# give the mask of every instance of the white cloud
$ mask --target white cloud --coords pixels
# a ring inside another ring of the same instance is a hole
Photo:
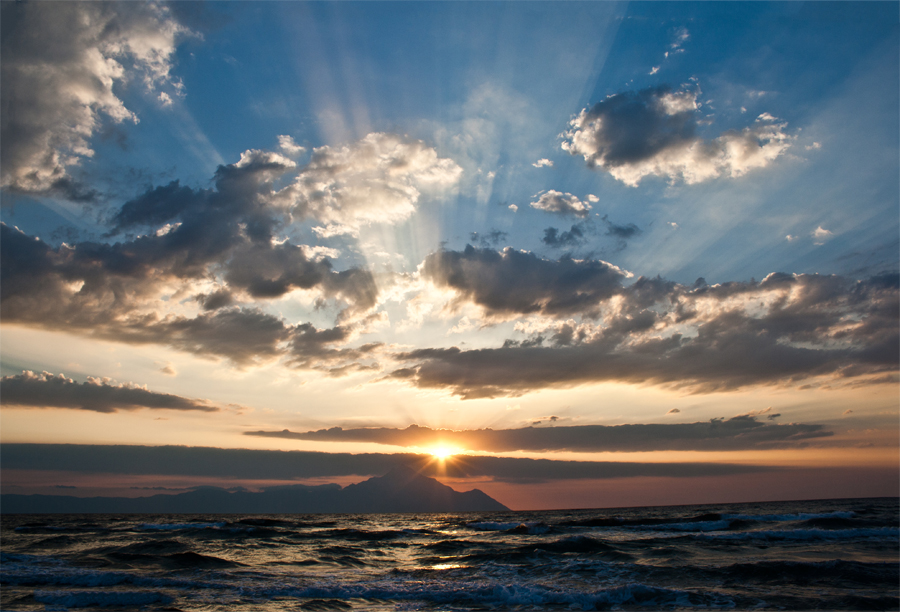
[[[799,236],[787,234],[785,237],[788,242],[791,242],[797,239],[798,237]]]
[[[654,66],[656,67],[652,67],[651,71],[647,74],[651,75],[655,75],[659,71],[661,66]]]
[[[296,157],[302,154],[307,150],[304,147],[297,145],[291,136],[287,135],[278,135],[279,148],[286,154],[292,157]]]
[[[356,143],[338,148],[325,146],[314,149],[310,163],[301,170],[295,182],[277,196],[286,200],[296,213],[312,217],[324,223],[324,227],[314,228],[321,236],[358,233],[360,226],[373,223],[396,223],[409,218],[415,211],[423,191],[436,195],[455,186],[463,171],[452,159],[438,157],[436,151],[422,142],[408,140],[392,134],[372,133]]]
[[[818,142],[814,142],[810,145],[806,146],[806,150],[816,150],[821,148],[821,144]]]
[[[533,166],[538,168],[543,167],[553,167],[554,163],[550,160],[545,158],[543,158],[532,164]]]
[[[585,217],[589,212],[591,208],[590,204],[581,201],[575,196],[569,193],[564,193],[553,190],[550,190],[541,194],[538,200],[529,204],[532,208],[558,214]]]
[[[518,206],[514,204],[510,204],[507,208],[514,212],[517,212],[518,208]]]
[[[71,180],[66,169],[93,155],[91,139],[105,118],[117,123],[139,120],[114,91],[115,87],[138,77],[149,92],[165,87],[155,98],[164,106],[171,105],[173,96],[182,94],[182,84],[171,76],[172,61],[177,39],[191,33],[175,21],[164,3],[47,3],[17,3],[14,9],[4,11],[5,27],[0,95],[4,112],[1,186],[25,192],[65,191]]]
[[[818,245],[822,245],[828,240],[833,237],[833,232],[824,228],[820,226],[811,233],[814,240],[814,244]]]

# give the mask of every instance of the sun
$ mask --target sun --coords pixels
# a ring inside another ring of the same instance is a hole
[[[434,458],[440,461],[443,461],[451,457],[459,452],[459,449],[443,446],[442,446],[432,448],[428,451]]]

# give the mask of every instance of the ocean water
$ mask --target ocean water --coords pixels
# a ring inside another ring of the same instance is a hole
[[[127,609],[181,611],[373,610],[896,610],[900,604],[900,526],[897,499],[840,500],[593,510],[438,514],[288,515],[2,515],[0,601],[3,610],[104,610]]]

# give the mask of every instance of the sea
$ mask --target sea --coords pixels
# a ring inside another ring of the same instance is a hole
[[[0,606],[3,610],[294,611],[497,610],[897,610],[900,605],[900,528],[897,498],[881,498],[586,510],[434,514],[252,515],[1,515]]]

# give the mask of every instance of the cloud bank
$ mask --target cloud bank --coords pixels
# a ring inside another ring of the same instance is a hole
[[[554,262],[508,249],[500,254],[468,248],[463,252],[435,253],[422,272],[436,284],[456,290],[457,301],[478,304],[488,316],[517,314],[580,315],[581,319],[533,318],[524,340],[507,340],[502,347],[466,351],[456,347],[413,350],[395,356],[406,365],[389,375],[422,388],[447,389],[464,398],[514,396],[530,391],[608,381],[661,385],[697,392],[725,391],[753,385],[791,384],[817,377],[834,384],[851,378],[884,375],[895,379],[900,351],[900,323],[898,319],[900,278],[893,273],[858,281],[836,276],[772,274],[761,281],[710,286],[701,280],[689,287],[661,279],[642,278],[624,287],[624,274],[602,262],[564,258]]]
[[[536,482],[578,479],[601,479],[652,476],[687,478],[705,476],[734,475],[772,471],[773,467],[719,463],[652,463],[561,461],[479,456],[458,456],[438,465],[430,455],[404,454],[357,454],[298,451],[275,451],[174,446],[121,446],[62,444],[25,444],[11,443],[0,446],[0,459],[4,470],[43,470],[114,474],[203,476],[227,479],[260,479],[283,480],[346,476],[381,476],[398,465],[407,465],[428,476],[459,478],[486,477],[509,482]]]
[[[628,424],[613,426],[592,425],[576,426],[532,427],[502,430],[438,430],[412,425],[404,429],[380,428],[343,429],[339,427],[307,432],[273,431],[245,432],[245,435],[300,440],[338,442],[364,442],[398,446],[426,448],[443,445],[475,451],[496,452],[528,451],[533,452],[560,451],[587,452],[704,451],[750,450],[801,446],[810,440],[833,435],[820,425],[806,424],[765,425],[749,414],[725,420],[717,418],[707,422],[678,424]]]

